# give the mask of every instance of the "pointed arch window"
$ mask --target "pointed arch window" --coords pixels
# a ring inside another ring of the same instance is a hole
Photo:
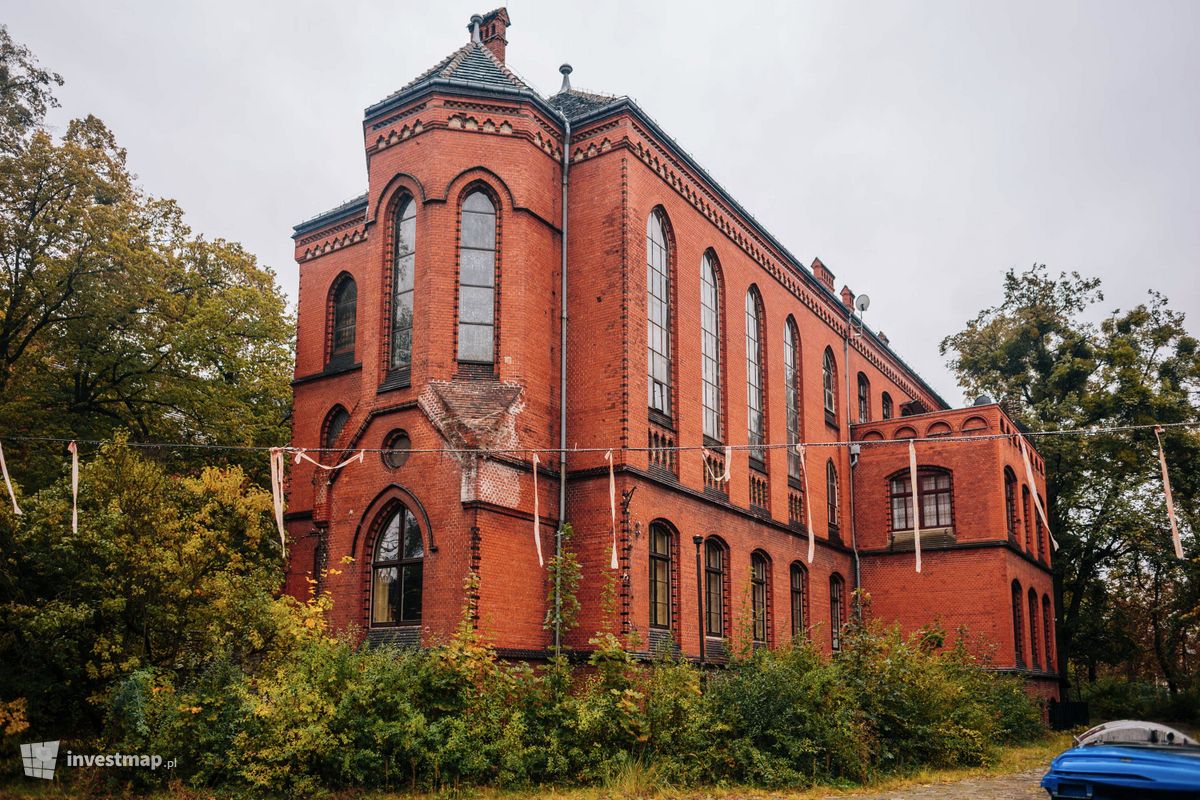
[[[724,622],[726,553],[723,543],[711,538],[705,543],[705,580],[706,634],[710,637],[723,637],[725,632]]]
[[[1019,581],[1013,580],[1012,585],[1012,604],[1015,664],[1019,667],[1024,667],[1023,638],[1023,630],[1022,593]]]
[[[703,435],[718,442],[723,438],[721,413],[722,395],[720,340],[720,293],[715,257],[710,253],[704,253],[701,265],[701,357],[703,421]]]
[[[837,407],[836,362],[831,348],[827,347],[824,352],[822,372],[823,382],[823,403],[826,422],[831,425],[837,426]]]
[[[746,336],[747,405],[749,457],[761,464],[765,461],[765,413],[763,393],[763,385],[762,312],[761,301],[756,290],[752,287],[747,293],[745,298]]]
[[[1040,515],[1036,514],[1034,515],[1035,522],[1037,557],[1039,561],[1045,561],[1045,529]],[[1046,508],[1044,500],[1042,502],[1042,509]]]
[[[479,364],[493,364],[495,347],[496,212],[495,204],[481,188],[468,195],[462,204],[459,287],[458,361]]]
[[[654,628],[667,629],[671,628],[671,584],[673,539],[671,530],[661,523],[652,523],[650,530],[650,584],[649,588],[650,616],[650,626]]]
[[[789,316],[784,329],[784,371],[787,441],[789,446],[787,452],[788,480],[797,481],[801,480],[801,469],[800,456],[795,450],[795,446],[801,439],[801,418],[800,407],[801,389],[800,380],[801,372],[798,328],[793,318]]]
[[[882,418],[886,420],[894,418],[894,407],[892,398],[888,392],[883,392],[881,400],[882,412]]]
[[[343,406],[337,405],[327,414],[321,437],[322,449],[328,451],[336,449],[338,441],[349,419],[349,414]]]
[[[1016,492],[1017,480],[1014,472],[1007,465],[1004,470],[1004,484],[1007,532],[1010,541],[1014,543],[1017,541],[1017,519]]]
[[[413,329],[416,228],[416,202],[410,196],[403,196],[397,204],[394,219],[393,271],[392,278],[392,309],[389,366],[390,370],[408,370],[411,365]]]
[[[769,564],[766,556],[760,552],[755,552],[751,557],[751,585],[753,640],[756,644],[766,644],[768,640],[768,629]]]
[[[870,383],[865,373],[859,372],[857,378],[858,404],[858,422],[861,423],[869,422],[871,418],[870,411]]]
[[[669,258],[668,246],[663,219],[659,211],[653,211],[647,219],[647,312],[649,409],[669,417],[672,413],[671,392],[671,324]]]
[[[1030,637],[1030,666],[1034,669],[1041,669],[1041,662],[1039,656],[1039,640],[1037,628],[1039,613],[1038,595],[1034,588],[1030,588],[1028,596]]]
[[[833,573],[830,578],[830,620],[831,644],[832,650],[836,652],[841,650],[843,629],[845,620],[844,579],[837,573]]]
[[[424,549],[421,533],[415,517],[406,506],[399,504],[385,519],[380,529],[373,556],[372,575],[371,625],[415,625],[421,623],[422,607],[422,577]]]
[[[827,463],[826,474],[827,482],[826,486],[828,523],[830,536],[835,537],[839,536],[839,485],[837,469],[831,458]]]
[[[808,577],[805,568],[798,562],[792,564],[790,570],[791,635],[794,639],[806,635],[807,631],[808,599]]]
[[[1046,671],[1050,672],[1055,671],[1054,662],[1054,655],[1052,627],[1053,614],[1051,608],[1051,602],[1048,595],[1043,595],[1042,600],[1042,623],[1045,647],[1045,665]]]
[[[1027,552],[1031,550],[1031,518],[1033,515],[1029,489],[1027,486],[1022,486],[1022,507],[1023,519],[1024,541],[1024,548]]]
[[[350,275],[343,275],[336,283],[331,294],[331,319],[330,360],[343,359],[353,361],[356,342],[356,315],[357,289],[355,280]]]

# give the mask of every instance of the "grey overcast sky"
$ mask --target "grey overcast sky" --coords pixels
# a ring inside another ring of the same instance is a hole
[[[999,297],[1002,273],[1038,262],[1103,278],[1107,310],[1141,303],[1148,288],[1164,291],[1200,334],[1200,2],[706,2],[511,0],[508,64],[543,93],[557,91],[559,63],[573,63],[575,87],[632,97],[807,265],[818,254],[842,282],[874,299],[866,321],[889,334],[894,348],[953,404],[962,397],[937,351],[938,342]],[[297,283],[290,226],[365,190],[361,112],[466,41],[469,16],[492,8],[488,0],[293,2],[37,1],[7,3],[1,21],[66,81],[55,123],[93,112],[113,127],[146,191],[179,199],[196,231],[240,241],[275,270],[292,297]]]

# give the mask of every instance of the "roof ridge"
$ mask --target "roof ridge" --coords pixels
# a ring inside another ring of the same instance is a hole
[[[482,50],[497,68],[507,77],[519,84],[519,88],[533,91],[528,83],[517,74],[488,47],[479,42],[470,42],[469,44],[475,45],[477,49]]]

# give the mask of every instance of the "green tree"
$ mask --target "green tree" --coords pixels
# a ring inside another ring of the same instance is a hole
[[[991,394],[1023,424],[1033,431],[1200,421],[1200,361],[1197,340],[1186,332],[1183,315],[1170,309],[1166,297],[1151,291],[1148,301],[1125,311],[1116,310],[1097,322],[1088,321],[1103,298],[1099,281],[1075,273],[1053,276],[1041,264],[1023,272],[1007,272],[1002,303],[982,311],[962,331],[943,340],[941,347],[965,392]],[[1148,429],[1091,435],[1039,437],[1035,445],[1046,461],[1049,523],[1061,546],[1053,558],[1059,600],[1059,667],[1062,675],[1082,633],[1092,642],[1128,640],[1132,631],[1096,631],[1097,619],[1115,621],[1130,618],[1107,605],[1115,581],[1153,573],[1164,590],[1156,594],[1154,617],[1162,627],[1159,675],[1176,682],[1183,663],[1182,641],[1197,634],[1195,587],[1200,581],[1191,534],[1196,528],[1200,478],[1200,439],[1195,428],[1173,428],[1163,436],[1190,563],[1174,559],[1158,469],[1155,437]]]

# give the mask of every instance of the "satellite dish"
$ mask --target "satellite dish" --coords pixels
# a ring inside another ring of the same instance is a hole
[[[855,301],[855,306],[860,313],[865,312],[870,307],[870,300],[869,296],[865,294],[860,294]]]

